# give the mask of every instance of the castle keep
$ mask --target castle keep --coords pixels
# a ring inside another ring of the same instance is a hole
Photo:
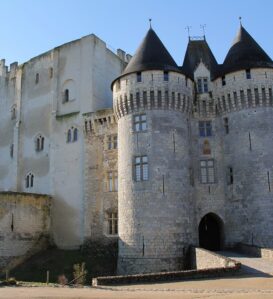
[[[2,191],[13,191],[15,197],[19,192],[45,194],[50,196],[51,212],[45,215],[51,220],[46,222],[46,233],[59,248],[76,248],[87,242],[110,247],[118,241],[118,270],[119,274],[176,270],[185,268],[187,252],[191,244],[214,250],[233,246],[239,242],[267,247],[273,247],[273,125],[273,61],[244,28],[241,24],[237,35],[222,64],[218,64],[204,36],[197,38],[189,38],[183,65],[177,65],[153,29],[149,29],[144,39],[133,57],[120,50],[115,55],[97,36],[91,35],[59,47],[37,57],[22,65],[12,64],[9,71],[2,60],[0,68],[0,124],[0,187]],[[5,223],[4,229],[0,226],[0,240],[12,239],[12,234],[17,230],[15,206],[8,208],[1,203],[4,192],[0,196],[0,224]],[[20,247],[20,237],[13,245]],[[24,246],[24,252],[15,251],[22,256],[27,250]],[[25,233],[33,231],[26,226]],[[35,231],[33,238],[39,237]],[[12,220],[12,233],[9,225]],[[3,254],[0,247],[0,259]]]

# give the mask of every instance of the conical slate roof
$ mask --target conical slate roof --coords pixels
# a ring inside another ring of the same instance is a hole
[[[251,36],[245,29],[241,24],[238,32],[236,37],[233,42],[233,44],[228,53],[224,61],[223,66],[222,73],[227,73],[243,69],[256,68],[266,67],[273,68],[273,63],[271,59],[259,45]]]
[[[207,66],[211,73],[212,77],[213,77],[217,70],[218,66],[218,64],[210,48],[205,39],[201,40],[189,40],[189,41],[183,63],[182,69],[185,74],[192,79],[194,78],[194,71],[201,61]]]
[[[122,74],[123,75],[135,72],[138,72],[148,70],[153,70],[176,71],[180,71],[176,63],[167,50],[153,29],[149,29],[144,39],[139,47]]]

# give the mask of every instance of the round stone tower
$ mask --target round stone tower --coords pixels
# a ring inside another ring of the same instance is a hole
[[[119,274],[129,274],[162,271],[178,270],[184,267],[186,254],[189,244],[193,243],[193,234],[192,230],[194,204],[191,199],[192,188],[190,184],[189,125],[189,113],[191,109],[193,86],[192,81],[183,74],[154,31],[150,29],[137,51],[129,63],[122,75],[113,82],[114,111],[118,120],[118,159],[119,195],[118,199],[119,223],[119,246],[118,269]]]
[[[272,95],[273,79],[273,64],[271,59],[241,25],[239,31],[225,59],[222,70],[222,74],[214,81],[214,97],[217,103],[217,110],[220,116],[218,120],[222,128],[223,137],[224,166],[227,174],[226,195],[226,213],[225,233],[227,242],[231,243],[242,242],[262,246],[273,246],[273,220],[269,211],[273,211],[273,125],[273,99]]]

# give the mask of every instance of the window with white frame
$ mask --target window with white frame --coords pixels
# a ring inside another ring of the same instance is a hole
[[[146,156],[138,156],[134,158],[134,172],[135,180],[138,181],[147,181],[148,179],[148,157]]]
[[[117,144],[118,146],[117,139],[117,135],[109,135],[107,141],[107,146],[108,150],[117,149]]]
[[[211,121],[199,121],[199,136],[202,137],[207,137],[212,136],[212,125]]]
[[[34,175],[32,173],[28,173],[25,179],[25,187],[28,188],[32,188],[34,185]]]
[[[215,182],[215,169],[214,160],[201,160],[200,163],[200,179],[202,184],[216,183]]]
[[[108,191],[112,192],[114,191],[118,191],[118,175],[117,171],[112,171],[108,172]]]
[[[117,235],[118,233],[118,213],[116,212],[108,212],[107,215],[107,233],[110,235]]]
[[[201,77],[197,78],[197,92],[200,93],[207,93],[208,91],[208,78],[206,77]]]
[[[147,119],[146,114],[137,114],[139,115],[134,115],[133,118],[133,122],[134,130],[135,132],[146,131],[147,129]]]
[[[76,142],[78,139],[78,129],[74,127],[71,127],[67,132],[66,140],[68,144],[69,143]]]
[[[43,151],[44,147],[44,137],[42,135],[38,135],[35,139],[35,150],[38,152]]]

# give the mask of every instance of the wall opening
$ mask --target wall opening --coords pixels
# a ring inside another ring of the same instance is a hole
[[[201,220],[199,226],[199,246],[206,249],[210,250],[217,251],[221,250],[223,248],[224,238],[224,226],[223,222],[220,217],[213,213],[207,213]]]

